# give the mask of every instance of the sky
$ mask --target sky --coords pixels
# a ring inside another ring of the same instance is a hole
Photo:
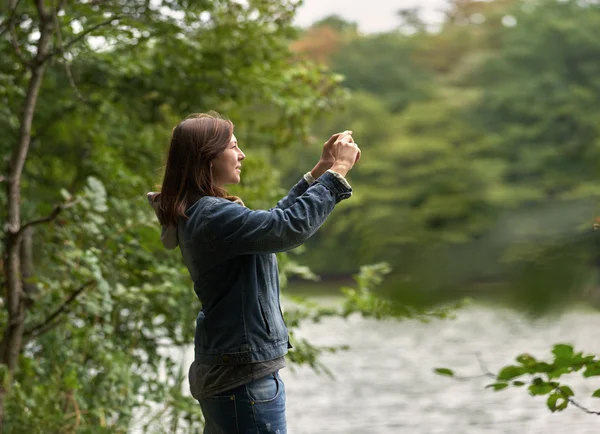
[[[423,18],[427,21],[434,22],[439,21],[439,11],[447,3],[443,0],[303,0],[303,4],[297,11],[296,24],[305,27],[320,19],[330,15],[336,14],[347,20],[358,23],[360,31],[367,33],[388,31],[396,27],[399,21],[395,13],[400,9],[414,7],[418,5],[422,8]]]

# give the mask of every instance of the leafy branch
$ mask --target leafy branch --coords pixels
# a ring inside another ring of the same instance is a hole
[[[23,65],[28,66],[30,62],[25,56],[22,51],[18,42],[18,37],[16,31],[16,27],[15,23],[16,13],[17,8],[21,0],[14,0],[9,2],[8,9],[9,11],[8,16],[4,22],[0,26],[0,28],[5,27],[10,33],[10,38],[13,49],[18,58]]]
[[[580,404],[574,399],[575,395],[571,387],[558,381],[563,375],[581,371],[584,378],[600,376],[600,358],[593,354],[585,355],[581,352],[575,353],[572,345],[562,344],[555,344],[552,351],[554,359],[549,362],[539,360],[529,354],[522,354],[516,357],[517,364],[504,366],[497,375],[490,373],[482,362],[481,367],[485,375],[492,378],[495,382],[486,386],[496,391],[501,391],[511,386],[518,387],[528,386],[529,393],[533,396],[548,396],[546,403],[547,407],[553,412],[564,411],[570,404],[588,414],[600,415],[600,411],[594,411]],[[460,380],[469,379],[469,377],[456,376],[452,370],[447,368],[436,368],[435,372],[439,375],[451,377]],[[593,398],[600,398],[600,388],[591,393]]]
[[[16,238],[20,238],[27,229],[36,225],[45,223],[50,222],[56,219],[59,214],[64,210],[72,207],[79,203],[80,199],[69,201],[56,205],[50,214],[44,217],[32,220],[23,224],[16,234]]]
[[[290,297],[293,302],[306,308],[302,310],[296,310],[290,313],[290,318],[286,318],[293,327],[298,325],[301,320],[310,320],[316,323],[325,317],[341,317],[346,318],[353,314],[359,314],[364,317],[371,317],[377,319],[415,319],[426,322],[432,319],[445,319],[451,317],[452,313],[469,301],[463,300],[452,305],[435,309],[413,306],[384,298],[375,290],[382,283],[386,275],[392,271],[388,263],[380,263],[362,266],[358,274],[353,277],[356,283],[356,287],[342,287],[340,290],[344,296],[344,302],[341,307],[324,307],[300,297]]]
[[[69,61],[67,57],[67,52],[64,47],[60,25],[58,17],[58,12],[64,7],[65,0],[61,0],[60,5],[54,9],[53,18],[54,26],[55,32],[56,30],[57,46],[58,46],[57,50],[62,56],[66,74],[70,85],[74,91],[77,96],[79,100],[84,101],[85,100],[83,96],[80,92],[77,86],[75,81],[71,70]]]
[[[286,322],[290,329],[290,336],[295,350],[289,353],[290,361],[295,364],[307,364],[317,372],[321,371],[330,376],[333,374],[319,361],[318,356],[324,352],[334,352],[348,349],[347,345],[323,347],[312,346],[308,341],[296,338],[293,331],[303,321],[311,321],[317,323],[327,317],[347,318],[354,313],[366,317],[380,319],[414,319],[426,322],[433,318],[443,319],[450,317],[453,311],[463,306],[465,302],[459,302],[451,306],[435,309],[429,309],[411,306],[383,298],[376,292],[376,288],[382,283],[386,275],[392,271],[388,263],[380,263],[362,266],[358,274],[353,277],[356,283],[356,287],[342,287],[341,291],[345,297],[342,306],[323,306],[300,297],[289,297],[296,305],[297,309],[288,309],[285,314]]]
[[[55,47],[46,54],[42,60],[45,61],[57,54],[65,52],[73,46],[98,29],[105,26],[122,17],[122,14],[115,14],[105,20],[98,23],[84,30],[75,37],[69,41],[57,47]]]
[[[88,288],[94,285],[97,282],[94,280],[89,280],[72,292],[70,296],[43,321],[36,325],[26,330],[24,334],[26,336],[38,336],[48,331],[58,324],[60,322],[55,320],[58,316],[67,311],[69,305],[75,301],[79,295],[83,293]]]

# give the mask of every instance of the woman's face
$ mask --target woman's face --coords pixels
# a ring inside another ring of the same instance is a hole
[[[240,182],[241,168],[241,161],[245,159],[245,155],[238,146],[236,136],[232,135],[230,142],[225,150],[216,158],[212,161],[212,171],[213,181],[217,187],[222,187],[228,184],[237,184]]]

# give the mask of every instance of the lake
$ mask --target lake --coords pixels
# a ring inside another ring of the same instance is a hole
[[[491,381],[485,378],[461,381],[437,375],[432,371],[436,367],[450,367],[458,374],[471,376],[482,374],[477,353],[492,372],[512,362],[519,353],[528,352],[537,357],[548,357],[553,343],[571,343],[580,351],[600,353],[600,314],[587,309],[573,310],[558,317],[546,318],[533,322],[513,310],[483,305],[474,305],[457,312],[457,319],[423,323],[416,321],[380,321],[353,316],[347,320],[328,318],[317,324],[304,324],[298,334],[318,345],[350,344],[351,350],[321,356],[322,360],[334,374],[334,379],[305,367],[288,367],[280,372],[286,384],[289,434],[327,433],[346,434],[381,434],[386,433],[439,434],[594,434],[600,432],[600,419],[572,407],[561,413],[552,413],[545,407],[545,397],[530,397],[525,388],[510,388],[498,393],[484,387]],[[600,387],[600,377],[584,380],[581,375],[570,377],[567,382],[575,392],[577,401],[591,409],[600,410],[600,399],[591,398],[592,392]],[[192,361],[193,351],[190,347],[185,356],[186,367]],[[333,301],[329,296],[322,300]]]
[[[322,359],[335,374],[335,379],[313,373],[310,369],[285,370],[281,373],[287,386],[289,434],[319,433],[360,434],[391,433],[431,434],[437,433],[552,434],[576,433],[589,434],[600,432],[600,420],[573,407],[561,413],[552,413],[545,407],[545,397],[530,397],[525,388],[511,388],[497,393],[484,387],[491,382],[486,377],[462,382],[433,373],[435,367],[448,367],[464,375],[481,375],[477,353],[489,369],[495,371],[514,360],[519,353],[528,352],[537,357],[549,355],[553,342],[573,343],[579,351],[600,352],[598,334],[600,315],[589,311],[572,311],[556,318],[530,322],[514,311],[486,306],[473,306],[458,312],[457,319],[436,321],[426,324],[413,321],[402,322],[369,320],[355,317],[348,320],[330,319],[319,324],[305,324],[302,335],[321,345],[351,344],[351,351],[324,355]],[[572,385],[579,402],[600,411],[600,400],[589,396],[600,387],[600,378],[584,379],[578,375],[567,383]]]

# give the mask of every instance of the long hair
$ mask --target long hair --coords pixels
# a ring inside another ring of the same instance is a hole
[[[153,198],[159,202],[159,217],[161,224],[175,226],[179,217],[187,218],[185,211],[199,199],[204,196],[229,197],[226,191],[213,183],[211,168],[211,162],[226,149],[231,140],[234,128],[233,123],[214,112],[191,114],[173,129],[170,142],[166,166],[160,193]]]

